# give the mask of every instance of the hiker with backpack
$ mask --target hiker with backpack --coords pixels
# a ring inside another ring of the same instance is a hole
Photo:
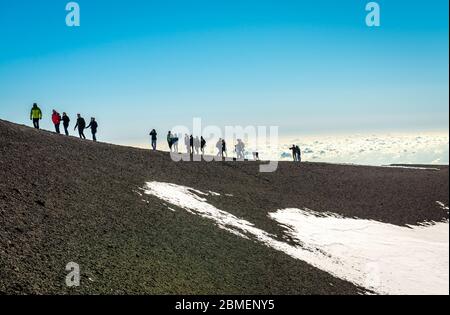
[[[149,136],[150,134],[151,140],[151,144],[153,151],[155,151],[157,146],[157,133],[155,129],[154,129],[150,132]]]
[[[74,128],[75,131],[78,127],[78,130],[80,139],[86,139],[85,135],[84,134],[84,130],[86,126],[86,122],[85,122],[84,118],[82,118],[80,114],[77,114],[77,122]]]
[[[92,117],[91,120],[90,124],[85,128],[88,129],[90,128],[91,130],[93,141],[95,142],[97,141],[96,136],[98,127],[98,123],[96,121],[94,117]]]
[[[70,121],[70,119],[65,112],[63,112],[62,121],[63,121],[63,125],[66,137],[67,136],[69,136],[69,132],[68,129]]]
[[[34,103],[31,110],[30,115],[30,120],[32,120],[34,128],[36,129],[40,129],[39,124],[39,122],[42,118],[42,112],[41,110],[36,103]]]
[[[60,134],[60,127],[61,119],[62,119],[60,114],[55,110],[53,110],[52,115],[52,121],[55,127],[55,130],[57,134]]]

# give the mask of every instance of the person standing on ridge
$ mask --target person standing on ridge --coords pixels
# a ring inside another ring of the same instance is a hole
[[[301,150],[299,146],[297,144],[296,149],[297,161],[300,162],[302,161],[301,156]]]
[[[94,117],[92,117],[90,123],[86,128],[87,129],[91,128],[92,137],[94,142],[96,142],[97,141],[96,136],[97,131],[98,127],[98,123],[96,121]]]
[[[200,140],[201,152],[203,156],[205,153],[206,141],[203,137],[203,135]]]
[[[82,118],[80,114],[77,114],[77,122],[74,128],[75,131],[78,127],[79,137],[82,139],[86,139],[85,135],[84,134],[84,130],[86,126],[86,122],[85,122],[84,118]]]
[[[223,138],[222,143],[222,157],[227,156],[225,157],[229,157],[227,155],[227,151],[226,142]]]
[[[157,133],[155,129],[153,129],[150,133],[149,135],[151,136],[151,144],[153,151],[155,151],[157,146]]]
[[[186,134],[185,133],[184,141],[186,149],[186,151],[189,155],[191,153],[190,150],[190,139],[188,135]]]
[[[201,144],[200,143],[200,139],[198,137],[197,135],[194,139],[194,144],[193,142],[195,150],[195,154],[198,155],[200,154],[200,148]]]
[[[292,151],[293,161],[296,162],[297,160],[297,152],[295,144],[294,146],[293,144],[291,148],[288,149]]]
[[[172,143],[174,152],[177,153],[179,152],[178,145],[179,140],[182,135],[183,134],[178,134],[177,136],[176,134],[172,136]]]
[[[194,154],[194,139],[193,135],[190,135],[189,140],[189,154]]]
[[[60,134],[60,130],[61,116],[56,110],[53,110],[52,117],[52,121],[55,127],[55,130],[57,134]]]
[[[70,119],[65,112],[63,112],[62,121],[63,121],[63,125],[66,137],[67,136],[69,136],[69,132],[68,129],[70,121]]]
[[[238,139],[235,148],[237,159],[244,159],[245,157],[244,151],[245,147],[245,145],[241,139]]]
[[[217,156],[218,157],[222,157],[223,152],[222,147],[223,145],[222,140],[220,137],[217,143],[216,142],[216,147],[218,151]]]
[[[167,135],[167,141],[170,151],[171,152],[172,152],[173,140],[172,134],[170,130]]]
[[[36,103],[34,103],[30,113],[30,120],[34,121],[33,122],[33,125],[35,129],[40,129],[39,124],[39,122],[42,118],[42,112],[41,110]]]

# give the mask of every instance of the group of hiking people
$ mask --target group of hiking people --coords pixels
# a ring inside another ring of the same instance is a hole
[[[203,137],[201,137],[185,134],[184,139],[184,143],[188,154],[204,155],[207,142]],[[88,126],[86,126],[86,120],[78,113],[74,130],[78,130],[79,137],[82,139],[86,139],[84,132],[85,129],[91,129],[92,139],[95,143],[97,140],[96,136],[98,128],[98,124],[95,118],[93,116]],[[63,125],[65,136],[69,136],[69,131],[70,119],[66,112],[63,112],[62,116],[55,110],[53,110],[51,118],[57,134],[61,133],[60,128],[61,122]],[[39,124],[43,117],[42,111],[41,110],[36,103],[34,103],[30,113],[30,120],[32,120],[34,128],[39,129],[40,125]],[[178,143],[182,136],[182,134],[175,135],[170,130],[167,135],[167,141],[170,151],[170,152],[179,153]],[[223,158],[228,157],[226,140],[221,138],[216,142],[217,157]],[[237,139],[237,143],[235,146],[236,158],[244,160],[245,158],[245,144],[241,139]],[[297,144],[288,149],[291,149],[294,162],[301,162],[301,149]],[[158,134],[154,128],[150,133],[152,150],[157,150],[157,140]],[[253,156],[254,160],[259,160],[259,152],[253,152]]]
[[[184,139],[184,143],[186,148],[186,152],[191,155],[204,155],[207,142],[203,137],[195,137],[192,135],[185,134]],[[182,134],[177,135],[169,131],[166,138],[170,152],[179,153],[178,142],[182,138]],[[221,158],[228,157],[227,148],[227,142],[221,138],[216,143],[217,154],[216,156]],[[241,139],[237,139],[237,143],[235,146],[236,159],[243,160],[246,158],[245,144]],[[292,152],[294,162],[301,162],[301,148],[297,145],[293,145],[290,149]],[[156,151],[157,147],[157,138],[158,134],[153,128],[149,134],[151,138],[151,146],[153,151]],[[255,161],[259,161],[259,152],[253,152],[253,158]]]
[[[171,132],[173,131],[168,131],[166,139],[171,153],[179,153],[179,149],[178,144],[181,138],[183,138],[186,152],[191,155],[205,155],[205,150],[207,143],[203,136],[201,137],[185,134],[184,138],[181,134],[175,134]],[[227,148],[227,144],[225,140],[221,138],[216,143],[217,154],[216,156],[221,158],[228,157]],[[242,139],[237,139],[237,143],[235,146],[236,158],[241,160],[245,160],[245,145]],[[153,128],[149,134],[151,141],[151,146],[153,151],[156,151],[157,147],[158,132]],[[259,160],[259,152],[253,152],[253,156],[254,160]]]
[[[95,143],[97,140],[96,136],[98,128],[98,124],[95,118],[93,116],[88,126],[86,126],[86,122],[84,118],[78,113],[76,123],[74,130],[78,129],[79,137],[82,139],[86,139],[84,132],[85,129],[91,129],[92,138]],[[68,115],[64,111],[62,115],[53,109],[51,118],[54,125],[56,133],[60,135],[60,127],[61,123],[63,124],[65,135],[69,137],[69,131],[68,129],[71,121]],[[40,129],[39,123],[43,116],[41,110],[36,103],[34,103],[31,110],[30,115],[30,120],[32,120],[34,128]]]
[[[184,139],[184,143],[186,148],[186,152],[190,154],[205,155],[206,140],[202,137],[195,137],[192,135],[185,134]],[[169,148],[171,152],[178,153],[179,149],[178,145],[179,141],[182,136],[182,134],[176,135],[169,131],[167,135],[167,141]],[[152,142],[152,146],[153,150],[157,150],[156,149],[157,134],[154,128],[150,134]]]

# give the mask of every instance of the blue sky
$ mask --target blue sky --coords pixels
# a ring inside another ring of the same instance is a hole
[[[225,125],[279,125],[281,135],[327,134],[381,131],[390,132],[448,131],[449,96],[448,87],[448,1],[378,1],[381,7],[381,28],[368,28],[365,24],[365,6],[369,1],[354,0],[336,1],[195,0],[137,1],[80,0],[81,14],[81,28],[70,28],[65,25],[65,6],[68,1],[54,0],[0,0],[0,118],[27,124],[30,105],[38,101],[46,116],[44,128],[52,129],[50,115],[53,108],[67,112],[74,118],[78,111],[86,117],[95,116],[100,123],[100,139],[117,143],[132,144],[147,142],[149,128],[157,128],[162,134],[175,125],[192,125],[192,117],[202,117],[204,124]]]

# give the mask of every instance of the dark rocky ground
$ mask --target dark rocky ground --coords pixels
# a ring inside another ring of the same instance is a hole
[[[161,200],[151,197],[145,197],[150,203],[144,203],[135,192],[147,181],[164,181],[224,194],[234,194],[232,198],[209,197],[208,201],[219,208],[253,222],[256,226],[281,237],[283,232],[266,214],[278,209],[292,207],[305,207],[318,211],[331,211],[345,216],[371,219],[402,225],[449,218],[447,213],[436,208],[436,200],[448,204],[448,166],[440,166],[440,171],[352,166],[312,163],[296,164],[283,162],[276,173],[260,174],[256,162],[187,162],[173,163],[167,153],[151,151],[79,140],[0,121],[0,293],[7,294],[357,294],[363,292],[353,285],[263,245],[240,238],[217,228],[207,220],[183,211],[170,212]],[[65,286],[66,264],[72,261],[80,263],[83,281],[78,289],[70,289]]]

